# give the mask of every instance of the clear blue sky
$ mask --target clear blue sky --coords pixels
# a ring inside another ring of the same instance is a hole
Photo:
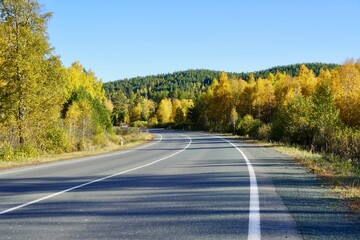
[[[244,72],[266,69],[275,66],[295,63],[314,62],[343,63],[347,58],[360,58],[360,0],[208,0],[43,0],[39,0],[45,10],[55,13],[49,24],[48,30],[51,44],[66,66],[77,60],[87,69],[92,69],[104,82],[133,77],[191,69],[207,69],[237,72]]]

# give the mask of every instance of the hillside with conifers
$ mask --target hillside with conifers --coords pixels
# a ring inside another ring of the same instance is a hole
[[[158,102],[165,97],[182,99],[187,98],[195,99],[199,93],[204,92],[206,86],[210,85],[213,79],[217,78],[221,72],[221,71],[199,69],[197,70],[193,70],[181,71],[172,73],[126,79],[105,83],[104,88],[107,92],[109,96],[116,92],[122,92],[129,98],[131,94],[140,94],[141,96],[152,100]],[[278,72],[282,73],[286,73],[293,77],[298,73],[299,69],[302,64],[294,64],[290,65],[275,67],[265,70],[247,73],[227,73],[228,77],[247,80],[252,77],[256,78],[266,78],[270,73],[275,74]],[[338,64],[314,63],[303,64],[315,73],[316,77],[320,72],[320,70],[332,69],[337,68]]]

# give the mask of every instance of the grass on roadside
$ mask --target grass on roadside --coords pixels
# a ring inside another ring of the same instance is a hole
[[[328,156],[317,153],[313,153],[299,148],[280,144],[268,143],[270,142],[252,141],[263,146],[270,147],[298,161],[302,165],[319,176],[323,183],[330,186],[331,190],[347,201],[351,210],[360,214],[360,170],[357,166],[352,165],[350,161],[345,160],[332,156]]]
[[[110,141],[108,143],[105,147],[90,150],[73,152],[57,154],[48,154],[39,156],[32,158],[23,159],[15,160],[0,160],[0,170],[8,169],[12,168],[39,164],[57,161],[90,156],[126,149],[142,144],[153,139],[153,135],[146,132],[141,132],[143,133],[130,134],[122,136],[123,138],[124,145],[116,144]]]

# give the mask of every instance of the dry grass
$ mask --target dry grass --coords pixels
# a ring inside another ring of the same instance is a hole
[[[277,145],[270,143],[265,143],[267,145],[280,152],[293,158],[316,174],[328,186],[330,186],[331,190],[341,198],[345,199],[348,203],[348,205],[352,211],[360,213],[360,170],[351,164],[351,162],[346,160],[311,152],[294,147]],[[264,144],[262,141],[261,144]]]
[[[4,161],[0,160],[0,170],[8,169],[32,165],[36,165],[45,163],[58,161],[84,157],[102,154],[111,152],[121,150],[127,149],[144,143],[153,139],[153,135],[149,133],[144,132],[139,134],[132,134],[123,136],[124,140],[124,145],[115,144],[109,141],[106,146],[101,148],[83,151],[66,153],[58,154],[54,154],[42,155],[37,157],[26,159],[17,160],[11,161]]]

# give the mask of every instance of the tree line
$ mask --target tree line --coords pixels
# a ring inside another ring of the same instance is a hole
[[[350,60],[342,65],[332,68],[320,69],[317,75],[305,65],[299,65],[296,74],[290,74],[286,71],[273,73],[269,71],[265,77],[256,77],[251,73],[247,79],[243,79],[237,75],[220,72],[216,78],[210,80],[208,85],[203,84],[205,78],[198,82],[201,86],[201,91],[198,91],[194,98],[171,97],[171,92],[159,100],[151,99],[151,95],[143,95],[141,90],[136,92],[123,92],[120,87],[117,91],[107,89],[108,96],[112,99],[114,106],[113,120],[115,124],[122,122],[133,124],[159,126],[186,129],[222,132],[229,132],[298,145],[314,151],[323,152],[339,156],[345,159],[349,159],[354,163],[359,164],[360,148],[360,60],[356,62]],[[135,80],[122,82],[124,87],[133,84]],[[145,77],[144,81],[152,81]]]
[[[56,153],[67,151],[80,150],[91,146],[104,144],[112,128],[111,118],[112,104],[107,99],[102,85],[93,72],[85,70],[79,62],[74,62],[68,69],[62,65],[59,57],[55,55],[49,43],[47,32],[47,23],[51,17],[51,13],[41,11],[40,4],[33,0],[2,0],[0,4],[0,159],[14,159],[33,156],[43,153]]]
[[[137,94],[144,98],[150,99],[156,102],[160,102],[162,98],[194,99],[201,93],[205,91],[207,86],[210,85],[213,79],[218,77],[221,72],[210,70],[199,69],[197,70],[190,70],[177,72],[166,74],[161,74],[152,76],[138,77],[110,82],[104,83],[104,88],[109,96],[115,95],[121,92],[128,98],[133,94]],[[227,73],[228,77],[246,80],[249,80],[251,76],[255,78],[266,78],[269,73],[275,74],[278,72],[286,73],[293,77],[297,74],[301,64],[294,64],[292,65],[280,66],[261,71],[257,71],[252,73]],[[314,63],[307,63],[306,65],[317,76],[321,69],[333,69],[337,67],[337,64]]]

